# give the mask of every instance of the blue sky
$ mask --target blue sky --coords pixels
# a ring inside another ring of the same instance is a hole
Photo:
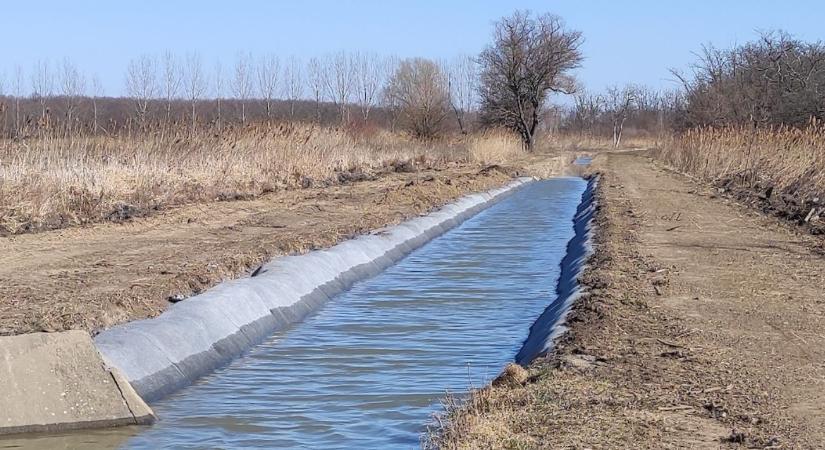
[[[57,60],[70,56],[85,72],[99,74],[108,94],[122,94],[125,69],[130,59],[143,53],[199,51],[208,62],[219,59],[228,67],[239,50],[260,54],[271,52],[281,55],[316,56],[339,50],[359,50],[388,54],[445,58],[460,54],[476,54],[489,41],[492,22],[518,8],[561,15],[570,27],[584,32],[586,61],[577,74],[586,86],[597,90],[611,84],[634,82],[661,88],[674,87],[668,68],[686,66],[703,42],[726,46],[754,38],[755,30],[782,28],[805,40],[825,40],[825,1],[804,0],[779,2],[759,0],[623,1],[522,0],[518,1],[397,1],[353,0],[331,1],[93,1],[85,0],[64,1],[42,0],[5,3],[0,20],[0,74],[5,72],[7,81],[16,64],[29,71],[38,59]]]

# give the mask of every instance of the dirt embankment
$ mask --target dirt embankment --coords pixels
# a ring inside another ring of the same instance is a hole
[[[715,188],[698,185],[635,154],[600,154],[594,168],[603,171],[596,252],[581,282],[590,290],[569,315],[570,332],[563,338],[553,356],[532,363],[522,382],[507,382],[477,392],[466,408],[454,411],[437,445],[454,448],[823,448],[825,433],[825,305],[825,260],[815,250],[820,240],[717,196]]]
[[[327,247],[347,238],[424,213],[467,193],[481,191],[500,185],[511,178],[515,169],[495,167],[483,170],[476,166],[455,165],[447,168],[385,174],[376,179],[345,183],[337,186],[276,192],[253,200],[217,202],[173,209],[148,218],[138,218],[119,224],[100,224],[41,233],[0,237],[0,335],[79,328],[93,331],[126,321],[154,316],[161,312],[173,301],[198,293],[225,279],[238,276],[274,256]]]

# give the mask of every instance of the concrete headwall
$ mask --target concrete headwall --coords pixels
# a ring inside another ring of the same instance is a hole
[[[154,401],[186,385],[224,364],[275,332],[300,320],[335,295],[347,289],[355,282],[377,274],[423,244],[440,235],[529,182],[532,178],[520,178],[501,188],[466,196],[430,214],[341,243],[331,248],[298,256],[279,257],[268,263],[253,277],[226,282],[202,294],[173,305],[157,318],[132,322],[104,331],[95,338],[95,344],[107,363],[120,369],[140,395],[148,401]]]
[[[0,435],[17,433],[66,431],[74,429],[150,423],[155,419],[151,410],[135,393],[127,381],[116,371],[105,367],[87,332],[77,330],[58,333],[36,333],[0,338]]]
[[[595,190],[599,181],[598,176],[589,179],[573,221],[575,234],[568,244],[566,253],[561,263],[561,270],[556,292],[556,298],[544,311],[531,327],[529,334],[515,358],[516,363],[525,366],[537,357],[543,355],[552,350],[553,343],[558,336],[565,331],[564,321],[572,305],[581,294],[581,290],[578,280],[592,251],[593,217],[597,207],[597,202],[595,196]]]

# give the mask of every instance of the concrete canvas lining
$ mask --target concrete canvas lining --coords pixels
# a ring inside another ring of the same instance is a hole
[[[379,273],[411,252],[510,194],[533,179],[520,178],[500,188],[477,194],[468,195],[432,213],[339,244],[328,249],[311,252],[303,255],[279,257],[266,264],[252,277],[225,282],[202,294],[173,305],[157,318],[130,322],[105,331],[95,337],[94,342],[107,364],[118,368],[146,401],[154,401],[188,384],[226,363],[272,334],[302,319],[335,295],[349,288],[354,283]]]
[[[574,235],[568,243],[566,253],[561,263],[561,271],[557,287],[555,300],[548,306],[531,327],[529,334],[515,358],[516,363],[525,366],[538,357],[546,354],[552,350],[555,339],[565,331],[564,323],[567,315],[572,305],[582,294],[578,281],[592,252],[593,218],[598,205],[595,196],[595,192],[599,179],[595,175],[589,179],[573,221]]]

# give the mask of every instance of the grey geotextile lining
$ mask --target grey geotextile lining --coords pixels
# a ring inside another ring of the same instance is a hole
[[[568,243],[566,253],[561,263],[561,270],[555,299],[538,318],[531,327],[528,337],[523,344],[515,359],[516,363],[525,366],[537,357],[543,355],[552,350],[555,339],[566,330],[564,326],[565,319],[572,305],[582,293],[578,280],[584,269],[586,263],[593,251],[592,246],[592,239],[594,231],[593,218],[598,205],[595,196],[595,191],[599,180],[598,176],[593,176],[589,179],[573,221],[575,235]]]
[[[533,178],[519,178],[500,188],[477,194],[468,195],[432,213],[339,244],[331,248],[296,256],[279,257],[264,265],[256,276],[224,282],[204,293],[175,304],[157,318],[135,321],[114,327],[99,334],[93,339],[106,363],[118,368],[146,401],[155,401],[223,365],[272,334],[300,320],[335,295],[349,288],[354,282],[376,275],[414,250],[530,182]]]

